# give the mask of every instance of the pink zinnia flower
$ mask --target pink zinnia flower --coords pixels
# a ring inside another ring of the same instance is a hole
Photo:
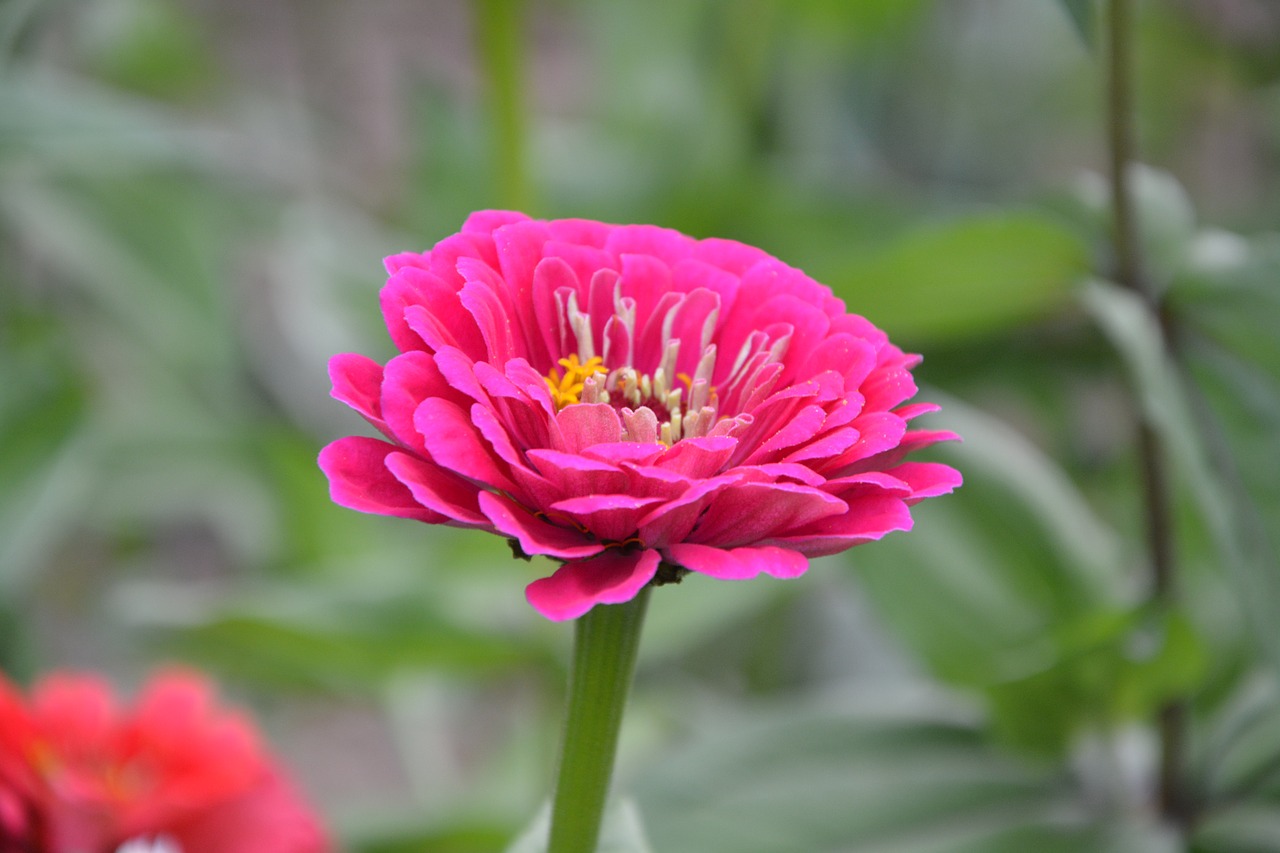
[[[317,820],[260,745],[251,722],[239,715],[215,707],[209,685],[196,674],[171,670],[152,679],[131,709],[118,706],[109,687],[93,676],[55,673],[36,686],[29,701],[0,676],[0,853],[308,853],[326,853],[330,848]]]
[[[907,428],[907,421],[938,407],[928,404],[902,405],[917,391],[909,370],[920,360],[890,344],[885,334],[803,273],[752,247],[722,239],[697,240],[667,229],[576,220],[536,221],[516,212],[480,212],[430,251],[390,256],[381,305],[390,336],[401,353],[384,365],[358,354],[337,355],[329,363],[334,397],[358,411],[387,438],[345,437],[327,446],[319,456],[335,501],[352,509],[488,531],[509,538],[522,555],[544,555],[564,563],[552,576],[529,583],[525,594],[533,607],[554,621],[578,617],[596,604],[626,602],[647,584],[676,580],[687,570],[722,579],[799,576],[812,556],[832,554],[911,526],[910,504],[955,489],[960,475],[944,464],[901,461],[908,452],[955,435]]]

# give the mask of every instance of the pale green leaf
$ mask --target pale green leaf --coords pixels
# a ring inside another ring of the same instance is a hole
[[[1031,213],[1012,213],[971,217],[907,234],[872,256],[831,271],[826,278],[851,307],[895,336],[911,342],[985,334],[1041,319],[1068,303],[1073,285],[1088,269],[1088,250],[1076,236],[1049,218]]]

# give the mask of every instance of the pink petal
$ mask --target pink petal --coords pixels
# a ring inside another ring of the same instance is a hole
[[[387,425],[383,418],[380,396],[383,377],[383,367],[377,362],[363,355],[347,353],[335,355],[329,361],[328,370],[332,385],[331,396],[355,410],[381,431],[387,432]]]
[[[648,508],[661,502],[661,498],[642,498],[627,494],[592,494],[558,501],[549,508],[553,512],[565,515],[603,541],[620,542],[634,536],[638,529],[638,521]]]
[[[890,469],[887,473],[906,482],[910,486],[912,493],[908,503],[913,503],[924,498],[947,494],[962,485],[963,479],[959,472],[945,464],[922,462],[907,462]]]
[[[745,464],[758,464],[768,461],[774,461],[782,451],[811,440],[823,426],[826,419],[826,412],[818,405],[807,405],[796,411],[745,460]]]
[[[866,399],[866,408],[874,410],[889,410],[915,395],[917,391],[917,387],[908,368],[901,364],[879,368],[872,373],[859,389]]]
[[[329,479],[331,499],[337,504],[363,512],[409,518],[431,523],[438,523],[446,519],[442,515],[417,503],[408,489],[391,474],[385,463],[388,455],[401,451],[397,446],[372,438],[353,436],[340,439],[326,446],[319,455],[319,465]]]
[[[591,541],[586,534],[553,525],[536,517],[525,508],[504,496],[482,491],[478,496],[479,507],[498,531],[517,540],[526,555],[543,555],[565,559],[574,559],[591,556],[604,550],[604,545]]]
[[[853,427],[843,427],[827,433],[807,443],[783,457],[784,461],[794,463],[809,461],[825,460],[839,456],[855,445],[861,435]]]
[[[720,296],[713,291],[699,288],[685,294],[683,301],[676,306],[667,317],[665,324],[669,326],[668,338],[681,341],[681,347],[676,366],[677,375],[681,373],[693,375],[704,352],[704,342],[709,345],[714,339],[714,330],[721,306]]]
[[[614,302],[615,290],[620,278],[619,273],[611,268],[597,270],[591,277],[587,289],[588,295],[585,301],[580,300],[579,306],[586,309],[590,315],[594,346],[597,355],[602,353],[605,340],[605,325],[614,313]]]
[[[754,466],[738,466],[734,471],[748,474],[749,481],[755,482],[760,481],[774,482],[785,479],[801,483],[810,486],[822,486],[828,482],[826,478],[817,473],[807,466],[791,462],[780,462]],[[757,472],[763,476],[762,480],[751,476],[751,472]]]
[[[941,406],[934,403],[922,402],[902,406],[894,410],[894,413],[900,417],[905,421],[910,421],[917,417],[927,414],[933,413],[941,410]]]
[[[745,545],[771,535],[779,535],[829,516],[843,514],[848,507],[840,499],[812,487],[790,483],[740,483],[729,487],[716,496],[691,536],[692,540],[704,544],[726,547]]]
[[[508,491],[515,490],[515,486],[498,465],[491,448],[481,441],[476,428],[468,417],[458,405],[442,398],[429,398],[420,404],[414,415],[414,425],[423,438],[432,459],[438,464],[479,484]]]
[[[481,357],[485,351],[483,341],[473,319],[457,299],[457,288],[430,272],[414,267],[406,267],[391,276],[380,295],[385,320],[393,340],[402,352],[423,348],[423,342],[434,351],[446,345],[459,347],[473,357]]]
[[[542,360],[536,363],[553,364],[561,354],[572,351],[570,344],[572,333],[558,308],[555,293],[563,289],[576,293],[580,287],[577,276],[564,260],[553,257],[540,259],[533,272],[531,298],[536,330],[530,339],[541,339],[542,345],[540,350],[535,346],[535,351]]]
[[[426,269],[430,268],[429,253],[411,252],[401,252],[384,258],[384,267],[389,275],[397,272],[402,268],[410,266]]]
[[[434,358],[436,367],[449,385],[463,395],[479,402],[489,402],[488,395],[477,378],[475,372],[476,365],[473,359],[455,347],[446,347],[435,351]]]
[[[487,519],[479,510],[477,499],[478,489],[475,485],[436,465],[406,453],[392,453],[387,456],[385,464],[392,475],[409,489],[415,500],[422,505],[463,526],[492,529]]]
[[[726,436],[688,438],[676,443],[657,460],[656,465],[691,479],[707,477],[719,473],[734,451],[738,444],[737,440]]]
[[[512,211],[491,209],[473,212],[469,215],[462,226],[461,231],[482,234],[490,234],[497,229],[509,224],[529,221],[530,217],[523,213]]]
[[[721,317],[727,316],[737,297],[738,277],[733,274],[706,262],[689,258],[671,265],[672,288],[687,293],[700,288],[714,292],[719,298],[719,311]]]
[[[792,578],[803,574],[808,569],[808,557],[793,550],[772,546],[734,548],[728,550],[692,543],[682,543],[667,547],[667,553],[672,562],[698,573],[724,580],[739,580],[752,578],[762,573],[781,578]]]
[[[760,262],[774,260],[769,254],[758,248],[733,240],[717,238],[709,238],[697,242],[694,248],[693,257],[726,271],[736,276],[740,276]]]
[[[427,453],[422,437],[414,425],[414,412],[424,399],[437,396],[456,401],[464,399],[442,376],[431,354],[418,350],[397,356],[387,363],[382,380],[380,407],[393,437],[406,446],[423,454]]]
[[[561,258],[567,263],[582,283],[589,285],[596,273],[602,270],[615,270],[617,266],[616,256],[607,251],[590,246],[549,240],[543,248],[544,256]],[[584,310],[589,306],[588,295],[580,290],[578,294],[578,306]]]
[[[838,553],[852,546],[879,539],[890,532],[911,529],[913,522],[905,503],[901,499],[888,496],[869,496],[850,500],[847,514],[823,519],[785,536],[770,537],[769,542],[799,551],[812,557]]]
[[[852,425],[859,433],[858,439],[848,450],[831,460],[831,467],[838,471],[842,471],[858,462],[897,447],[902,440],[906,431],[905,422],[894,413],[883,411],[871,411],[856,418]]]
[[[639,520],[638,537],[645,543],[653,547],[663,547],[673,542],[683,541],[689,534],[714,496],[730,485],[741,481],[741,475],[736,472],[718,477],[693,482],[680,492],[652,510]]]
[[[857,388],[867,377],[876,366],[876,349],[873,344],[865,340],[846,333],[829,335],[816,347],[808,359],[807,368],[815,372],[834,370],[844,377],[848,388]]]
[[[636,303],[636,336],[633,342],[636,347],[637,368],[643,370],[652,369],[653,365],[640,363],[640,338],[657,305],[667,296],[672,286],[670,268],[653,255],[623,254],[621,258],[621,280],[623,296],[634,299]]]
[[[882,471],[868,471],[826,481],[825,490],[849,502],[861,497],[879,494],[905,499],[909,498],[912,493],[911,486],[904,481]]]
[[[580,617],[597,604],[617,604],[631,600],[655,576],[661,557],[656,551],[625,552],[612,549],[591,559],[567,563],[551,576],[537,580],[526,587],[526,598],[535,609],[554,622]]]
[[[603,248],[615,226],[593,220],[577,219],[571,218],[551,221],[547,223],[550,238],[560,242],[581,244],[598,248]]]
[[[617,413],[610,404],[603,403],[580,403],[567,406],[558,413],[556,420],[563,435],[566,452],[579,453],[584,449],[593,445],[617,442],[621,439],[622,427]]]
[[[640,465],[648,465],[668,449],[660,443],[644,443],[629,441],[621,441],[609,443],[599,443],[583,449],[583,457],[614,464],[628,462]]]
[[[690,256],[695,248],[695,240],[675,230],[652,225],[624,225],[615,227],[609,235],[605,248],[616,255],[647,255],[660,259],[668,266]]]
[[[485,342],[488,361],[500,365],[505,364],[509,359],[526,356],[525,340],[519,319],[514,310],[504,299],[506,286],[499,282],[497,286],[485,282],[471,280],[459,291],[458,300],[471,315]]]
[[[634,493],[628,487],[629,479],[627,474],[614,465],[602,460],[550,450],[532,450],[527,455],[530,461],[545,480],[557,493],[554,500],[596,494],[623,493]],[[549,506],[549,502],[539,502],[535,506]]]
[[[826,337],[830,328],[830,320],[822,310],[806,299],[787,294],[768,299],[756,308],[755,327],[762,327],[769,323],[788,322],[793,328],[791,343],[784,358],[787,368],[781,381],[788,382],[814,375],[819,369],[825,369],[825,364],[820,367],[809,359],[813,351]]]

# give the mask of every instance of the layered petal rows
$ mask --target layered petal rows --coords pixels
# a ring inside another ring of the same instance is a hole
[[[910,371],[920,358],[905,354],[824,286],[759,250],[730,240],[696,239],[654,226],[616,226],[585,220],[536,221],[516,212],[473,213],[459,232],[425,252],[390,256],[380,305],[398,355],[384,365],[358,354],[338,355],[329,363],[334,397],[360,412],[385,438],[347,437],[332,443],[319,455],[336,503],[358,510],[488,531],[509,538],[524,555],[544,555],[564,563],[553,575],[530,583],[525,594],[533,607],[552,620],[577,618],[596,604],[625,602],[648,583],[676,580],[687,570],[723,579],[801,575],[809,557],[831,554],[912,526],[908,506],[959,486],[959,473],[940,463],[903,461],[908,452],[956,436],[907,426],[936,406],[905,403],[917,392]]]
[[[196,674],[174,671],[158,675],[147,685],[132,708],[120,708],[109,688],[93,675],[53,674],[36,686],[29,699],[0,676],[0,853],[326,853],[331,848],[319,823],[292,786],[259,745],[254,728],[245,718],[215,706],[210,686]]]

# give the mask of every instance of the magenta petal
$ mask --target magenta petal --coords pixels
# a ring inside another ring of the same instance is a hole
[[[319,455],[319,466],[329,479],[331,499],[339,505],[362,512],[414,519],[430,523],[440,523],[445,517],[419,504],[408,489],[391,474],[386,465],[387,456],[401,452],[397,446],[372,438],[353,436],[340,439],[326,446]]]
[[[889,496],[870,496],[849,500],[849,511],[845,515],[826,518],[786,536],[771,537],[769,541],[801,552],[811,557],[837,553],[855,545],[879,539],[891,532],[911,529],[913,522],[906,505],[901,499]]]
[[[499,467],[490,448],[481,440],[473,423],[457,404],[441,398],[429,398],[421,403],[414,414],[414,423],[433,459],[443,466],[480,484],[509,491],[515,491],[515,485]]]
[[[618,442],[621,438],[622,428],[618,415],[611,405],[604,403],[580,403],[567,406],[557,414],[556,419],[562,433],[566,450],[571,453],[578,453],[586,448],[597,444]]]
[[[541,476],[560,490],[564,497],[621,492],[627,488],[628,476],[614,465],[572,454],[549,450],[533,450],[526,454]]]
[[[469,482],[436,465],[406,453],[392,453],[387,456],[385,465],[394,477],[407,487],[417,502],[462,526],[493,529],[487,518],[480,512],[477,501],[478,488]]]
[[[634,536],[638,529],[640,519],[650,507],[662,502],[661,498],[642,498],[627,494],[593,494],[561,500],[555,503],[548,509],[568,517],[588,530],[602,541],[620,542]]]
[[[648,465],[668,449],[660,443],[643,443],[627,441],[610,443],[600,443],[584,449],[583,456],[587,458],[615,464],[627,462],[639,465]]]
[[[852,427],[842,427],[825,434],[786,455],[783,461],[795,463],[807,461],[819,462],[839,455],[850,449],[859,439],[860,433]]]
[[[465,398],[449,385],[439,371],[431,354],[419,350],[399,355],[389,361],[383,374],[380,403],[382,414],[391,433],[400,443],[425,455],[426,451],[421,435],[414,426],[414,414],[421,401],[429,397],[437,396],[460,400]]]
[[[530,218],[525,214],[519,212],[493,209],[475,211],[469,215],[461,228],[462,232],[485,234],[489,234],[503,226],[515,223],[528,221]]]
[[[818,405],[807,405],[794,412],[778,429],[745,460],[746,464],[757,464],[769,461],[775,461],[780,452],[812,439],[822,427],[826,419],[826,412]]]
[[[961,474],[953,468],[940,463],[907,462],[890,469],[887,473],[907,483],[911,488],[912,493],[909,502],[913,503],[921,499],[950,493],[961,485],[963,481]]]
[[[687,438],[676,443],[657,460],[657,466],[692,479],[707,477],[719,473],[738,445],[737,440],[726,436]]]
[[[526,509],[508,498],[488,492],[479,492],[478,499],[480,509],[490,520],[498,531],[517,540],[526,555],[543,555],[565,559],[574,559],[591,556],[604,550],[604,545],[591,541],[586,534],[553,525],[536,517]]]
[[[844,514],[848,507],[842,500],[812,487],[799,484],[750,482],[732,485],[719,494],[709,507],[692,535],[693,540],[703,544],[731,547],[745,545],[773,535],[781,535],[826,517]]]
[[[380,399],[380,389],[383,378],[383,367],[375,361],[362,355],[349,353],[332,356],[328,368],[332,384],[331,396],[351,407],[379,429],[385,430]]]
[[[541,614],[555,622],[580,617],[597,604],[617,604],[631,600],[655,576],[661,558],[656,551],[624,552],[614,549],[587,560],[567,563],[552,575],[529,584],[526,589],[526,600]]]
[[[684,489],[682,493],[651,510],[647,515],[639,520],[639,539],[654,547],[662,547],[673,542],[682,541],[690,532],[699,519],[703,510],[715,494],[732,484],[740,481],[742,475],[735,473],[696,482]]]
[[[725,580],[735,580],[748,579],[764,573],[781,578],[792,578],[804,573],[808,567],[808,557],[790,549],[772,546],[748,547],[725,549],[690,543],[675,544],[666,549],[671,561],[683,567],[708,576]]]

